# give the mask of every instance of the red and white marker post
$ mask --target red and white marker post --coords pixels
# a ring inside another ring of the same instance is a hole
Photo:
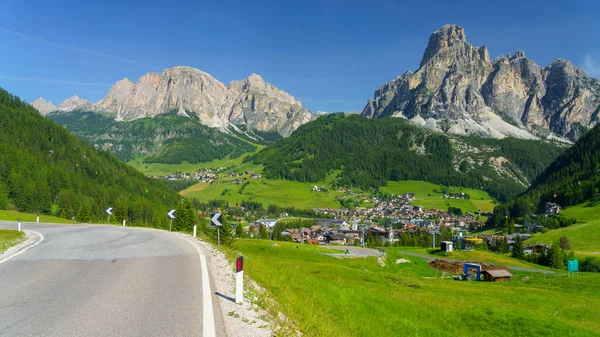
[[[243,273],[244,275],[243,268],[243,256],[241,256],[236,259],[236,286],[235,303],[243,303]]]

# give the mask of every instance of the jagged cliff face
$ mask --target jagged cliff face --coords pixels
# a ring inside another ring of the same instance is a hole
[[[149,73],[143,76],[135,83],[127,79],[120,80],[111,88],[106,96],[96,104],[87,106],[81,99],[70,99],[61,104],[57,109],[63,111],[84,110],[95,111],[122,121],[133,120],[145,117],[153,117],[176,109],[184,114],[196,113],[203,124],[214,127],[225,128],[230,124],[260,131],[277,131],[283,136],[288,136],[299,126],[313,119],[313,114],[305,108],[289,94],[265,82],[259,75],[253,74],[246,79],[232,82],[227,86],[206,73],[190,67],[174,67],[160,73]]]
[[[463,27],[448,24],[432,34],[419,68],[415,73],[407,72],[376,90],[374,98],[369,100],[362,114],[368,117],[394,116],[408,118],[411,122],[436,130],[457,134],[476,134],[497,138],[509,137],[532,138],[553,134],[574,140],[587,128],[593,127],[597,122],[600,105],[600,82],[587,77],[583,71],[565,60],[557,60],[545,68],[526,58],[521,50],[511,56],[503,56],[491,62],[486,47],[475,47],[467,43]]]
[[[52,102],[48,102],[44,99],[40,97],[31,103],[33,107],[34,107],[39,111],[41,115],[45,116],[49,113],[57,110],[57,108]]]

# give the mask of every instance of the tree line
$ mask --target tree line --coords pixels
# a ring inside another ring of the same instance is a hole
[[[84,222],[106,220],[105,208],[112,207],[116,210],[113,219],[120,221],[125,217],[134,225],[158,225],[165,220],[168,207],[174,205],[181,199],[176,193],[159,182],[148,178],[129,166],[121,162],[113,155],[107,152],[95,149],[71,134],[63,127],[43,117],[33,107],[0,88],[0,208],[10,208],[24,212],[49,214]]]
[[[246,161],[265,165],[264,174],[267,178],[295,180],[302,182],[319,182],[335,170],[342,170],[337,179],[333,181],[333,186],[357,187],[367,190],[384,186],[388,180],[422,180],[442,185],[467,187],[486,190],[493,196],[501,200],[508,200],[524,190],[523,186],[515,181],[503,178],[489,165],[473,165],[462,161],[457,170],[454,165],[461,159],[453,148],[451,137],[413,126],[398,118],[367,119],[360,116],[347,116],[343,114],[331,114],[299,127],[290,137],[283,139],[254,155],[246,157]],[[489,157],[504,157],[510,160],[507,170],[520,171],[525,175],[522,180],[529,181],[539,174],[563,149],[547,142],[512,139],[499,140],[452,136],[467,144],[482,145],[490,149]]]

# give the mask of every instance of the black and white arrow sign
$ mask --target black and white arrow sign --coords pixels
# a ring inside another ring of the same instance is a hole
[[[176,210],[170,210],[167,215],[169,215],[167,216],[171,219],[174,219],[176,217],[175,214]]]
[[[211,222],[212,226],[216,226],[218,227],[222,226],[222,213],[216,213],[211,215]]]
[[[112,212],[113,208],[111,207],[107,209],[106,208],[106,212],[108,215],[112,215]]]

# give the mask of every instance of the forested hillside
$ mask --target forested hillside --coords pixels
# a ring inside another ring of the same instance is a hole
[[[332,114],[302,126],[288,138],[281,140],[248,159],[257,164],[265,164],[265,177],[280,178],[305,182],[317,182],[336,170],[341,170],[336,182],[341,186],[355,186],[367,189],[385,185],[387,180],[422,180],[439,184],[468,187],[486,190],[493,196],[502,200],[507,200],[524,191],[532,179],[544,170],[563,149],[554,143],[510,138],[499,140],[444,135],[413,126],[399,118],[368,119],[354,115]]]
[[[494,217],[489,219],[489,224],[494,226],[502,224],[507,215],[516,218],[532,212],[543,212],[545,202],[551,201],[559,204],[563,207],[581,203],[599,194],[600,188],[600,126],[596,126],[580,138],[572,147],[567,150],[548,166],[546,170],[536,178],[529,189],[519,197],[506,204],[496,207]]]
[[[75,111],[67,113],[51,113],[48,117],[67,128],[72,133],[86,140],[91,144],[97,147],[111,152],[123,161],[129,161],[141,155],[147,156],[143,161],[147,163],[158,163],[179,164],[185,161],[192,163],[206,162],[216,159],[221,159],[229,155],[235,157],[245,153],[255,151],[256,147],[248,142],[224,133],[217,129],[200,124],[195,114],[189,114],[197,119],[178,115],[175,111],[152,118],[145,118],[123,122],[118,122],[113,119],[94,112]]]
[[[50,213],[67,218],[75,218],[83,222],[98,219],[105,219],[105,208],[114,206],[115,218],[121,219],[126,216],[136,225],[164,222],[167,208],[176,204],[181,199],[177,194],[158,182],[147,178],[136,170],[121,162],[112,154],[97,150],[71,134],[61,126],[43,117],[32,107],[4,90],[0,89],[0,209],[14,208],[20,211]]]

